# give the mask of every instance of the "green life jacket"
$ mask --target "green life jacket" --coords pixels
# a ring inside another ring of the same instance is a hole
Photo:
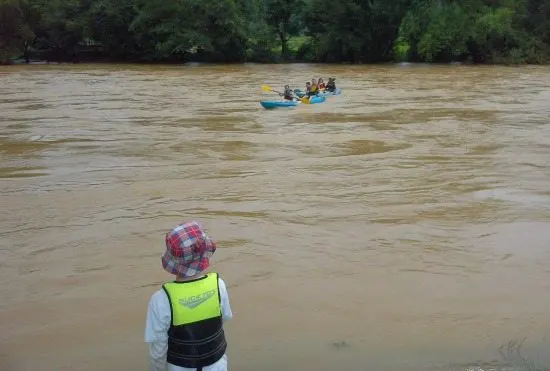
[[[168,332],[168,341],[167,362],[181,367],[192,368],[201,368],[217,362],[225,353],[227,345],[222,324],[221,304],[219,290],[217,273],[211,273],[192,281],[177,282],[177,281],[165,283],[163,288],[167,295],[171,306],[171,325]]]

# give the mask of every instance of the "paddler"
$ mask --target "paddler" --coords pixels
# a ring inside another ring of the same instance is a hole
[[[326,86],[326,90],[330,92],[334,92],[336,89],[335,81],[336,79],[332,77],[330,77]]]
[[[310,96],[317,95],[318,93],[318,84],[316,79],[314,77],[311,82]]]
[[[311,81],[313,82],[306,82],[306,97],[310,98],[318,94],[318,92],[316,84],[314,80]]]
[[[307,81],[306,83],[305,92],[306,94],[305,95],[309,97],[310,96],[311,88],[311,82]]]
[[[318,82],[318,86],[319,90],[324,90],[326,86],[323,79],[321,78],[319,78]]]
[[[283,94],[279,94],[284,97],[282,98],[285,100],[293,101],[295,100],[294,93],[290,87],[289,85],[285,85]]]
[[[225,282],[214,272],[206,273],[210,258],[216,250],[216,245],[207,235],[199,223],[191,221],[179,225],[165,235],[166,250],[161,258],[162,267],[169,273],[175,276],[175,280],[163,284],[161,288],[152,295],[148,307],[145,331],[145,340],[149,345],[149,371],[224,371],[228,370],[226,350],[227,345],[222,323],[232,318],[232,314]]]

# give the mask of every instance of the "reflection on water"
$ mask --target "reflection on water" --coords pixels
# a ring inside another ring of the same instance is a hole
[[[164,232],[183,219],[196,218],[204,223],[220,247],[213,262],[228,284],[235,317],[228,327],[230,365],[237,370],[423,370],[510,369],[509,364],[534,369],[530,361],[550,365],[548,349],[549,268],[550,170],[550,69],[545,67],[375,66],[256,65],[234,66],[51,66],[4,67],[0,72],[0,205],[0,279],[10,283],[0,288],[0,362],[6,370],[146,370],[146,349],[141,339],[148,296],[167,278],[159,264]],[[303,105],[291,110],[262,110],[257,100],[278,97],[260,90],[262,84],[302,86],[311,76],[335,76],[344,93],[318,105]]]

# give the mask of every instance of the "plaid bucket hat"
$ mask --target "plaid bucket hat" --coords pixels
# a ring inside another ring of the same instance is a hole
[[[163,268],[168,272],[175,275],[183,277],[188,277],[196,275],[208,268],[210,264],[209,260],[216,249],[216,244],[209,238],[200,224],[195,221],[180,224],[166,234],[165,240],[166,246],[166,250],[161,259]]]

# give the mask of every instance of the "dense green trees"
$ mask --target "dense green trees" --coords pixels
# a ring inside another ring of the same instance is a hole
[[[394,46],[394,50],[401,59],[430,62],[437,61],[465,60],[494,63],[506,62],[517,63],[543,63],[547,57],[549,44],[533,31],[538,27],[542,27],[550,18],[544,21],[540,17],[540,6],[533,7],[529,12],[529,1],[519,0],[489,0],[439,1],[415,1],[402,20],[400,25],[398,39]],[[539,2],[550,4],[549,0]]]
[[[0,63],[16,58],[29,57],[58,61],[108,60],[114,61],[169,62],[202,61],[221,62],[276,62],[280,61],[355,62],[411,61],[430,62],[467,61],[477,63],[546,63],[550,54],[550,0],[268,0],[175,0],[171,1],[151,0],[0,0]]]

